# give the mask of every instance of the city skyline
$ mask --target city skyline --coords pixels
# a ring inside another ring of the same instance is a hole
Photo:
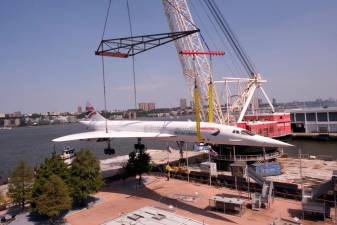
[[[324,99],[319,98],[311,100],[305,101],[301,101],[295,100],[287,102],[279,102],[273,98],[273,105],[277,107],[277,106],[281,106],[281,109],[302,108],[337,107],[337,98],[335,99],[332,98]],[[27,112],[27,111],[18,110],[11,112],[0,112],[0,119],[5,117],[6,115],[10,117],[21,117],[24,115],[40,114],[45,117],[49,113],[50,115],[73,114],[80,114],[85,113],[85,104],[82,105],[76,105],[72,110],[68,111],[31,111]],[[157,103],[153,102],[142,102],[138,103],[138,108],[135,110],[145,111],[149,111],[157,109],[173,109],[184,110],[189,108],[193,108],[193,101],[190,101],[190,104],[187,104],[187,98],[180,98],[176,105],[170,106],[157,107]],[[110,110],[108,107],[107,111],[111,113],[118,113],[130,111],[135,109],[131,107],[126,109],[111,108]],[[265,107],[270,108],[267,102],[260,98],[258,98],[258,103],[262,108]],[[143,104],[151,104],[151,109],[144,108]],[[104,108],[96,108],[100,111],[104,111]],[[82,112],[79,112],[79,108],[81,108]],[[223,107],[226,105],[222,105]]]
[[[99,109],[103,109],[103,96],[100,58],[93,54],[101,37],[108,1],[95,2],[85,1],[77,2],[57,1],[34,2],[12,1],[4,1],[0,10],[0,24],[2,28],[0,39],[1,53],[0,74],[3,85],[0,91],[0,112],[9,113],[17,111],[28,112],[76,111],[76,107],[83,104],[88,100]],[[335,63],[337,56],[337,3],[333,1],[318,2],[301,0],[296,2],[284,1],[279,3],[264,1],[253,3],[236,1],[218,2],[220,8],[252,60],[268,82],[265,87],[269,96],[280,102],[321,98],[336,98],[337,68]],[[178,106],[180,98],[192,99],[187,89],[173,43],[136,57],[137,97],[139,102],[155,102],[158,108]],[[127,109],[133,107],[132,73],[130,60],[118,59],[113,60],[109,58],[106,62],[108,109]],[[168,27],[160,1],[130,1],[134,34],[146,34],[168,32]],[[124,1],[113,1],[107,27],[106,38],[129,36],[127,15]],[[208,36],[207,31],[209,23],[199,24],[202,13],[198,4],[192,2],[191,9],[194,17],[211,47],[219,46],[216,40],[211,40],[212,32]],[[224,74],[233,75],[241,75],[232,73],[223,64],[230,63],[229,54],[222,59],[214,60],[216,77],[221,78]],[[254,16],[250,15],[254,10]]]

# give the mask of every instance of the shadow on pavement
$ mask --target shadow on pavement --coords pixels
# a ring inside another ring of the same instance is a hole
[[[105,187],[101,191],[118,193],[132,196],[139,197],[146,199],[150,199],[167,205],[171,205],[177,208],[185,210],[190,212],[194,214],[198,214],[207,217],[226,222],[237,223],[224,217],[214,213],[207,210],[190,205],[176,199],[170,198],[166,196],[161,195],[151,189],[147,188],[146,186],[142,185],[136,189],[138,181],[134,177],[125,181],[117,181],[110,183]],[[149,183],[145,178],[145,184]],[[161,189],[157,187],[154,190]],[[179,187],[176,188],[179,190]],[[153,183],[155,182],[150,182]]]

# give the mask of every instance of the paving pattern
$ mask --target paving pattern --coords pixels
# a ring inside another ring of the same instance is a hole
[[[96,196],[103,200],[89,209],[85,209],[66,216],[67,222],[72,225],[78,225],[82,224],[95,225],[106,223],[125,214],[136,210],[146,206],[155,207],[171,210],[178,215],[204,222],[209,225],[234,224],[269,225],[276,218],[280,217],[292,220],[295,217],[301,217],[301,204],[297,201],[275,198],[270,208],[262,209],[259,211],[253,211],[248,208],[242,217],[235,215],[230,215],[212,211],[208,207],[210,197],[214,195],[220,195],[228,197],[240,197],[249,202],[247,193],[238,193],[237,191],[224,188],[218,188],[172,179],[168,181],[163,177],[146,176],[146,185],[137,188],[136,184],[137,180],[116,181],[103,188]],[[306,225],[323,224],[332,224],[331,221],[324,222],[320,221],[305,221],[302,223]],[[194,196],[193,201],[187,201],[183,198],[179,198],[179,196]]]

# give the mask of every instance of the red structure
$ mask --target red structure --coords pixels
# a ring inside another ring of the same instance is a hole
[[[273,113],[269,114],[253,115],[248,115],[244,116],[243,122],[237,124],[238,127],[243,128],[250,131],[263,136],[270,137],[274,138],[287,136],[291,134],[291,124],[290,113]]]
[[[184,55],[207,55],[220,56],[225,55],[225,52],[223,51],[208,51],[204,52],[196,51],[179,51],[179,54]]]

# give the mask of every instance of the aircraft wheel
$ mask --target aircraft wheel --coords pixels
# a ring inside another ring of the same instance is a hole
[[[108,155],[112,155],[115,154],[115,149],[111,148],[108,148],[104,149],[104,154]]]

